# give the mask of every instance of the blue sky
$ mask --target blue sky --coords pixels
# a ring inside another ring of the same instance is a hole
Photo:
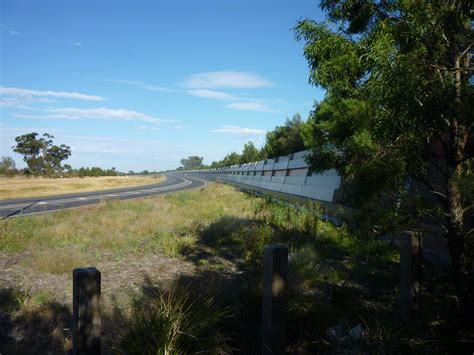
[[[119,171],[176,168],[181,158],[191,155],[203,156],[205,163],[221,159],[230,151],[240,151],[246,141],[253,140],[260,147],[264,142],[265,132],[282,123],[297,112],[306,119],[315,101],[321,100],[324,94],[321,90],[308,84],[309,69],[303,56],[302,43],[295,42],[292,27],[302,18],[323,19],[317,1],[224,0],[216,1],[42,1],[0,0],[0,156],[14,156],[19,167],[24,166],[21,157],[11,152],[15,136],[33,131],[54,134],[56,144],[66,143],[72,147],[72,157],[66,162],[74,167],[87,166],[116,167]]]

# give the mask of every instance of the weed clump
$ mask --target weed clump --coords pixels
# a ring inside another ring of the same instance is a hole
[[[222,353],[228,350],[224,336],[220,332],[220,323],[229,315],[228,310],[217,307],[212,297],[197,296],[193,298],[184,290],[173,289],[172,291],[159,294],[155,292],[136,302],[133,309],[129,332],[121,338],[117,351],[123,354],[182,354],[203,352],[210,353]]]

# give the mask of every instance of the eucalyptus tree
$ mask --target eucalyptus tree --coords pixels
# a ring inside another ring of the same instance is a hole
[[[384,1],[324,0],[320,6],[326,11],[328,23],[317,23],[309,19],[300,21],[295,28],[297,39],[305,42],[304,53],[310,68],[310,82],[327,90],[327,97],[314,111],[304,137],[313,149],[309,161],[315,172],[335,167],[357,194],[352,199],[362,207],[383,201],[385,209],[390,207],[400,226],[415,228],[428,220],[438,225],[430,231],[444,235],[447,239],[453,268],[454,280],[462,317],[471,327],[474,316],[474,235],[472,223],[474,99],[472,55],[474,42],[472,1],[465,0],[403,1]],[[407,203],[406,186],[408,177],[424,183],[433,197],[425,199],[418,195],[420,204]],[[402,207],[417,207],[409,209],[411,215],[403,214]],[[386,218],[385,223],[392,223],[391,218]]]
[[[14,152],[18,153],[23,155],[23,159],[26,163],[30,172],[35,175],[57,173],[62,170],[61,163],[64,160],[68,159],[71,155],[71,150],[69,146],[62,144],[59,146],[53,144],[54,136],[47,133],[43,133],[42,137],[38,138],[39,134],[34,132],[15,137],[16,144],[13,148]]]

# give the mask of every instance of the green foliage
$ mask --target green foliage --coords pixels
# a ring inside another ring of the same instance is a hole
[[[5,157],[5,156],[1,158],[0,165],[0,175],[11,176],[15,175],[18,171],[15,166],[15,161],[10,157]]]
[[[322,8],[327,11],[329,20],[334,21],[337,27],[308,20],[300,21],[295,28],[296,38],[305,42],[304,53],[311,69],[310,82],[327,90],[326,98],[315,108],[303,133],[306,145],[312,148],[308,163],[317,173],[334,167],[344,179],[349,203],[370,212],[367,206],[372,205],[384,195],[383,208],[393,216],[400,211],[400,198],[406,189],[408,176],[425,184],[434,192],[433,196],[447,206],[447,184],[458,181],[456,176],[467,172],[463,159],[472,162],[472,122],[474,111],[474,87],[470,81],[470,48],[474,37],[470,20],[469,1],[435,2],[396,1],[392,2],[326,0],[322,2]],[[446,159],[446,166],[440,167],[447,179],[443,187],[427,179],[427,175],[440,154]],[[403,226],[409,228],[427,213],[418,204],[406,211],[415,218],[397,218],[399,222],[414,222]],[[435,213],[432,202],[429,211]]]
[[[215,169],[245,163],[254,162],[265,159],[288,155],[295,152],[305,150],[305,139],[311,135],[308,133],[310,129],[306,127],[306,123],[302,121],[301,117],[297,112],[292,119],[286,119],[285,125],[276,127],[274,130],[267,132],[265,145],[260,150],[256,148],[252,140],[245,144],[241,155],[235,152],[228,153],[223,160],[211,162],[210,168]]]
[[[252,141],[249,141],[249,142],[245,144],[243,150],[242,154],[240,158],[240,163],[244,163],[255,162],[261,160],[262,158],[260,151],[257,149]]]
[[[474,154],[473,149],[474,86],[472,79],[472,59],[474,40],[472,17],[472,1],[465,0],[443,1],[383,1],[326,0],[321,3],[332,25],[305,20],[299,22],[295,29],[297,39],[305,42],[304,53],[311,69],[310,82],[326,89],[326,98],[313,112],[307,129],[302,133],[307,145],[312,148],[308,163],[317,173],[334,167],[343,178],[349,203],[359,208],[358,220],[364,234],[373,235],[398,232],[402,229],[414,230],[435,229],[447,236],[462,321],[465,327],[471,328],[474,314],[474,255],[472,251],[472,217],[469,213],[473,206],[470,184]],[[406,197],[408,189],[414,196]]]
[[[42,138],[37,138],[38,133],[33,132],[14,138],[17,143],[13,148],[14,151],[24,156],[23,160],[27,163],[30,173],[36,175],[57,173],[62,171],[61,162],[69,158],[71,154],[71,150],[69,146],[63,144],[58,146],[52,144],[54,136],[47,133],[44,133]]]
[[[299,114],[295,114],[292,119],[286,119],[285,125],[276,127],[273,131],[269,131],[266,136],[266,142],[263,150],[268,157],[271,158],[287,155],[294,152],[305,150],[305,148],[302,136],[302,131],[304,124]]]
[[[121,340],[118,351],[123,354],[184,354],[204,352],[209,353],[219,353],[227,350],[224,337],[219,331],[219,324],[228,314],[228,310],[219,308],[211,297],[191,297],[186,289],[175,289],[169,292],[161,294],[155,294],[138,301],[134,307],[129,331]]]
[[[227,154],[223,160],[222,162],[223,166],[226,166],[237,165],[240,163],[241,157],[238,153],[234,152],[230,152],[232,153]]]
[[[183,170],[189,170],[198,169],[203,167],[202,160],[203,162],[203,157],[195,156],[189,156],[188,158],[184,158],[180,161]]]
[[[248,228],[244,229],[239,237],[242,239],[242,245],[244,252],[244,260],[249,264],[261,264],[263,259],[263,255],[264,249],[266,245],[270,244],[273,238],[273,230],[267,225],[252,225]]]
[[[94,177],[105,176],[117,176],[118,174],[115,167],[113,167],[110,169],[103,169],[99,167],[82,167],[78,169],[69,171],[72,174],[77,174],[77,176],[82,177],[90,176]]]

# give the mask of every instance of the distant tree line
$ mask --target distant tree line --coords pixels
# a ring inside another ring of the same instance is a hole
[[[283,126],[277,126],[274,130],[267,132],[264,146],[260,149],[256,147],[254,143],[250,141],[245,144],[241,153],[233,152],[228,153],[221,161],[214,161],[208,166],[202,164],[203,158],[196,156],[190,156],[186,159],[181,159],[181,166],[176,170],[187,170],[213,168],[217,168],[268,159],[286,155],[307,149],[304,138],[308,134],[306,133],[310,128],[307,123],[302,120],[300,114],[296,113],[291,119],[287,118]]]

